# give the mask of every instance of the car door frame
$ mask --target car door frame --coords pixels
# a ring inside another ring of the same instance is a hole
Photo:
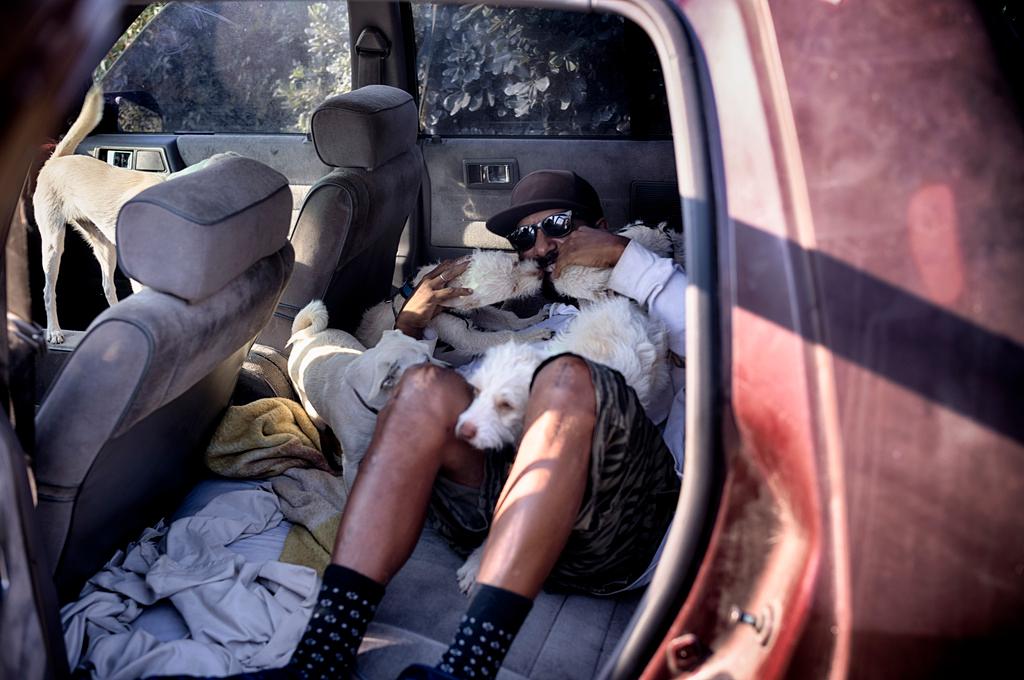
[[[27,174],[34,160],[37,142],[57,126],[58,114],[80,100],[76,84],[86,82],[91,63],[98,62],[118,34],[115,18],[122,15],[121,3],[111,0],[95,0],[89,3],[71,3],[61,0],[41,0],[33,3],[22,3],[0,10],[6,25],[22,27],[12,38],[9,54],[14,57],[4,65],[20,78],[4,78],[0,84],[8,116],[1,132],[5,149],[21,151],[2,155],[0,162],[0,242],[6,244]],[[35,523],[27,458],[8,420],[0,424],[0,472],[4,489],[0,501],[3,525],[1,541],[9,588],[17,587],[22,597],[17,602],[4,597],[0,605],[18,607],[11,618],[2,615],[4,644],[0,644],[0,668],[16,668],[17,676],[29,680],[69,677],[55,590]],[[8,411],[10,398],[34,400],[34,394],[10,394],[8,387],[9,362],[7,334],[0,339],[0,405]],[[7,249],[0,265],[0,281],[7,282]],[[6,314],[9,290],[4,284],[0,307]],[[61,49],[53,49],[49,42],[55,33],[61,36]],[[21,646],[5,644],[9,640],[20,642]]]

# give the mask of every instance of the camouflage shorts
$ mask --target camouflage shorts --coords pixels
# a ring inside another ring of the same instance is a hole
[[[589,479],[581,508],[567,544],[545,586],[549,588],[597,594],[614,593],[636,580],[649,565],[673,517],[680,486],[673,459],[656,426],[647,418],[635,393],[617,371],[588,361],[597,403],[597,419],[592,441]],[[515,451],[511,448],[486,454],[485,478],[480,488],[467,487],[440,477],[435,484],[430,507],[431,521],[440,534],[460,553],[467,554],[483,542],[489,528],[493,512],[510,470]]]

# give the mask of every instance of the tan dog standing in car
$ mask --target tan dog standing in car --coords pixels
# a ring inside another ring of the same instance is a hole
[[[35,217],[42,243],[42,256],[45,279],[44,299],[47,316],[47,341],[60,344],[65,340],[57,318],[56,285],[62,255],[67,224],[71,223],[89,244],[100,266],[105,297],[111,306],[117,302],[114,278],[117,256],[115,241],[116,222],[120,208],[139,192],[166,180],[166,175],[118,168],[92,157],[73,154],[76,148],[100,122],[103,112],[103,94],[99,86],[94,86],[87,95],[82,110],[66,136],[58,143],[53,154],[40,171],[33,199]],[[139,284],[132,282],[133,289],[138,289]]]
[[[116,225],[119,211],[126,202],[142,191],[169,179],[193,172],[222,157],[238,155],[230,152],[217,154],[175,173],[144,172],[115,167],[93,157],[73,154],[76,148],[100,122],[103,112],[103,92],[98,85],[90,89],[77,119],[39,172],[33,199],[35,220],[39,229],[42,245],[42,261],[45,278],[44,299],[47,316],[47,342],[62,343],[64,338],[57,316],[56,285],[62,257],[67,223],[72,224],[90,246],[100,266],[104,294],[110,306],[118,303],[113,275],[117,264]],[[132,280],[132,290],[138,291],[141,285]]]

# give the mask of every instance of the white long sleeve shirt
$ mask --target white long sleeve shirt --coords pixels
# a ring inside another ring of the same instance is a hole
[[[635,242],[630,242],[612,272],[609,285],[612,290],[641,304],[651,315],[664,323],[668,331],[669,349],[676,357],[671,370],[671,393],[654,400],[647,416],[655,423],[665,422],[662,436],[675,461],[676,471],[681,477],[684,457],[685,442],[685,290],[688,282],[685,272],[670,259],[659,257]],[[630,590],[649,584],[664,549],[667,538],[666,532],[651,563],[642,575],[623,590]]]
[[[685,292],[688,281],[682,269],[670,259],[659,257],[635,242],[630,242],[611,274],[609,286],[615,292],[630,298],[643,306],[649,314],[664,323],[668,331],[669,348],[673,355],[671,374],[671,394],[662,395],[653,401],[648,416],[654,423],[665,422],[663,437],[675,460],[677,473],[681,475],[684,456],[685,420]]]

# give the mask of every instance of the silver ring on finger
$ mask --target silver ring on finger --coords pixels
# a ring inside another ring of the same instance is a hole
[[[445,278],[445,272],[442,272],[440,275],[441,280],[445,283],[449,282],[447,278]]]

